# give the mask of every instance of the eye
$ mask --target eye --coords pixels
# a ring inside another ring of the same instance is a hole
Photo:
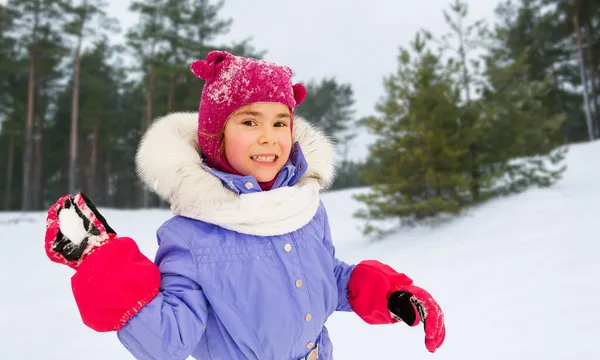
[[[247,126],[252,126],[256,125],[256,121],[252,119],[247,119],[249,120],[245,120],[241,123]]]
[[[277,127],[286,127],[287,125],[287,123],[283,121],[279,121],[275,123],[274,126]]]

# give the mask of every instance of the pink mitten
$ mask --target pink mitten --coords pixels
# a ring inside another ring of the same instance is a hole
[[[433,353],[441,346],[445,338],[445,328],[443,312],[438,304],[427,291],[419,287],[412,285],[405,285],[400,287],[389,296],[388,301],[388,308],[395,319],[406,323],[410,326],[417,326],[421,320],[424,325],[426,348]]]
[[[366,322],[370,324],[391,324],[401,321],[410,326],[415,326],[422,322],[424,323],[426,348],[432,353],[439,348],[445,339],[445,329],[444,318],[441,308],[429,293],[420,287],[413,285],[413,280],[406,275],[398,272],[389,266],[375,260],[365,260],[355,266],[348,284],[348,298],[354,312]]]

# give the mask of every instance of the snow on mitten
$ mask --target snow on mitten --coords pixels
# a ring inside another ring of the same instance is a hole
[[[108,224],[105,219],[98,211],[93,203],[82,192],[74,195],[68,195],[61,198],[48,211],[46,226],[45,248],[47,255],[52,261],[64,264],[76,269],[88,255],[116,237],[116,233]]]
[[[388,299],[388,308],[393,318],[399,321],[405,322],[408,326],[417,326],[422,320],[424,327],[426,348],[432,353],[440,347],[445,338],[445,327],[443,313],[440,307],[430,294],[425,290],[413,285],[399,287],[403,290],[392,292]]]

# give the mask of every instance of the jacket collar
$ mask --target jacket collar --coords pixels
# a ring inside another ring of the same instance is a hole
[[[218,172],[203,165],[197,141],[197,113],[172,113],[155,121],[142,138],[136,158],[137,172],[144,183],[162,198],[170,203],[173,213],[211,223],[239,232],[258,235],[278,235],[294,231],[308,223],[316,212],[320,202],[319,192],[329,186],[334,178],[334,147],[328,138],[301,118],[296,118],[293,134],[294,146],[290,164],[282,169],[272,190],[263,192],[253,177],[241,177]],[[252,183],[252,192],[246,186],[248,182]]]

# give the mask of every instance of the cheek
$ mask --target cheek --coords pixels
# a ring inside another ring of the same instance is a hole
[[[292,144],[292,140],[291,133],[290,135],[289,132],[280,137],[279,142],[281,148],[282,154],[284,154],[286,162],[290,155]]]
[[[227,139],[225,142],[225,155],[229,163],[233,165],[234,164],[244,160],[247,157],[249,148],[253,140],[248,137],[248,136],[239,135],[227,137]]]

